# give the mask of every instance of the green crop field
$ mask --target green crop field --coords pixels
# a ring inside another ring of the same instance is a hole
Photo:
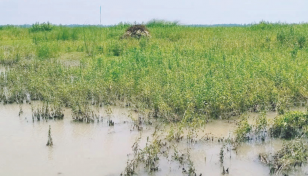
[[[150,22],[146,26],[150,32],[151,38],[134,39],[136,38],[120,39],[130,25],[122,24],[110,27],[87,26],[83,27],[76,27],[54,26],[50,24],[36,24],[29,28],[6,26],[0,27],[0,63],[6,73],[0,73],[0,99],[6,103],[20,102],[25,99],[29,100],[39,100],[55,105],[60,108],[67,107],[71,108],[75,111],[85,111],[86,107],[90,105],[112,104],[123,102],[140,110],[151,109],[154,115],[172,121],[190,122],[196,119],[216,118],[221,117],[225,118],[248,111],[278,110],[281,114],[291,106],[297,106],[299,102],[306,102],[308,97],[308,47],[307,43],[308,33],[308,24],[274,24],[263,22],[254,25],[234,27],[202,27],[182,26],[174,23],[156,22]]]

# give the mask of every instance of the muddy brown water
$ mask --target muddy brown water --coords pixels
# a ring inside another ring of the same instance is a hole
[[[71,175],[78,176],[90,175],[93,176],[118,176],[124,171],[127,162],[133,152],[131,147],[137,138],[141,136],[140,144],[141,148],[145,146],[146,138],[152,134],[154,130],[152,126],[148,126],[141,132],[132,129],[132,124],[129,115],[137,118],[138,114],[128,109],[116,107],[111,107],[112,111],[112,115],[108,117],[105,112],[106,108],[100,108],[99,111],[103,118],[103,122],[87,123],[82,123],[72,122],[71,113],[69,109],[64,110],[64,120],[32,121],[32,115],[31,106],[27,104],[22,105],[23,113],[19,116],[19,105],[15,104],[10,105],[0,105],[0,175],[6,176],[7,175],[22,176],[26,175],[37,176]],[[229,123],[225,120],[214,120],[204,127],[204,133],[210,133],[215,137],[213,141],[202,141],[191,144],[187,144],[186,140],[174,144],[180,153],[185,153],[189,148],[191,160],[193,161],[197,174],[216,176],[222,175],[222,166],[219,160],[219,154],[222,144],[216,141],[218,137],[224,137],[226,138],[232,134],[235,128],[235,123]],[[282,140],[269,140],[263,143],[248,142],[239,147],[237,151],[232,150],[224,153],[224,168],[229,168],[230,172],[228,175],[233,176],[258,176],[269,175],[269,168],[258,160],[258,154],[261,152],[273,152],[281,148],[282,144]],[[173,175],[183,175],[182,168],[188,165],[182,165],[168,156],[167,158],[163,157],[159,160],[159,171],[151,173],[146,172],[142,166],[137,169],[137,175]],[[51,133],[54,145],[51,147],[46,147],[49,124],[51,127]],[[306,166],[292,175],[304,175],[308,171]],[[109,118],[116,122],[114,127],[109,127],[106,120]]]

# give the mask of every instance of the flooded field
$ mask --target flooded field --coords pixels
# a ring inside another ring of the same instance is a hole
[[[158,129],[158,139],[164,141],[167,134],[163,129],[169,126],[155,129],[154,124],[150,125],[142,124],[143,128],[138,130],[134,126],[134,119],[138,119],[138,113],[127,108],[111,107],[102,107],[95,110],[102,117],[100,121],[92,123],[88,123],[76,122],[72,120],[72,115],[69,109],[64,110],[64,120],[41,120],[39,121],[32,119],[32,114],[31,105],[27,104],[20,106],[16,104],[0,105],[1,118],[0,119],[0,175],[25,175],[38,176],[45,175],[49,176],[56,175],[70,175],[81,176],[85,175],[98,176],[116,176],[123,174],[128,162],[134,159],[134,152],[132,147],[139,138],[138,144],[140,151],[151,144],[146,142],[153,139],[153,133]],[[218,176],[224,174],[236,176],[245,176],[250,175],[254,176],[269,175],[270,171],[268,167],[260,162],[258,158],[259,153],[266,152],[273,152],[279,150],[282,145],[282,141],[277,139],[271,139],[260,142],[253,141],[244,143],[235,150],[228,143],[224,143],[224,149],[221,139],[231,138],[236,127],[235,120],[213,120],[196,133],[196,140],[192,142],[187,140],[186,137],[178,142],[166,142],[157,156],[160,159],[156,162],[157,170],[150,173],[146,166],[139,164],[135,171],[139,175],[188,175],[188,168],[194,167],[196,175],[205,175]],[[54,144],[52,147],[46,146],[49,126],[51,127],[51,134]],[[295,173],[289,175],[305,175],[308,171],[306,166]],[[182,162],[174,156],[181,156],[188,159]],[[275,114],[269,112],[269,118],[272,118]],[[114,125],[109,125],[108,120],[112,120]],[[256,114],[251,114],[251,119],[258,115]],[[21,106],[23,112],[19,114]],[[112,111],[111,115],[107,112]]]

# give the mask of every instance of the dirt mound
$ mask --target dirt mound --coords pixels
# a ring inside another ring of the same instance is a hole
[[[142,37],[151,37],[150,33],[147,28],[143,25],[134,25],[130,27],[126,30],[125,34],[120,38],[129,38],[131,37],[138,38],[138,39]]]

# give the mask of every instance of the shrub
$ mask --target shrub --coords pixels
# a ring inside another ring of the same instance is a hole
[[[301,166],[306,163],[307,163],[308,154],[307,149],[307,144],[302,141],[303,140],[296,140],[284,143],[282,149],[274,153],[273,157],[269,157],[269,154],[259,154],[260,161],[270,166],[270,171],[272,174],[279,175],[287,175],[289,171],[293,169],[297,166]]]
[[[273,28],[273,26],[274,24],[264,21],[262,21],[258,24],[255,24],[250,27],[251,29],[256,30],[261,30],[259,29],[263,30],[267,30]]]
[[[272,135],[275,137],[288,138],[286,139],[292,138],[298,135],[300,135],[303,128],[303,127],[307,126],[308,120],[308,115],[307,113],[296,111],[292,111],[294,112],[288,112],[283,115],[279,116],[274,119],[274,123],[271,129],[270,130]]]
[[[258,132],[256,133],[263,131],[265,131],[267,127],[267,120],[265,114],[264,114],[256,120],[256,127],[255,132]]]
[[[50,23],[49,22],[40,24],[41,23],[36,22],[38,23],[33,24],[29,30],[31,31],[29,32],[33,32],[46,31],[51,31],[53,29],[53,25]]]
[[[237,142],[243,141],[247,139],[247,135],[249,134],[252,129],[252,128],[248,123],[247,118],[246,118],[240,122],[239,123],[238,127],[235,132],[236,136],[236,141],[239,141]]]

